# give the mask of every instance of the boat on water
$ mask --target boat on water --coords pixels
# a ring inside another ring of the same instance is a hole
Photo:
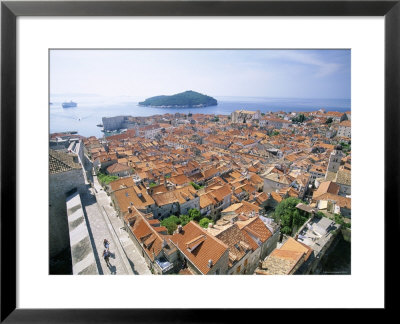
[[[103,127],[103,124],[98,124],[95,126],[99,127]]]
[[[62,107],[64,108],[77,107],[77,103],[76,103],[71,100],[70,102],[66,102],[62,103]]]

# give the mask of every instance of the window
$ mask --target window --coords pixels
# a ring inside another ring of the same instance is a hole
[[[248,260],[247,258],[244,262],[244,263],[245,268],[248,264]]]
[[[241,270],[241,266],[238,266],[236,270],[236,273],[240,273]]]

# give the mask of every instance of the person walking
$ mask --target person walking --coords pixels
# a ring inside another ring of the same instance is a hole
[[[107,266],[111,267],[110,260],[109,262],[110,252],[109,254],[108,250],[104,250],[103,253],[103,257],[107,265]]]
[[[106,250],[109,251],[109,248],[110,244],[108,240],[106,239],[104,239],[103,243]]]

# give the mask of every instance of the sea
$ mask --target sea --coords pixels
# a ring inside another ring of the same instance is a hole
[[[160,108],[142,107],[137,104],[145,98],[130,96],[109,97],[96,95],[70,94],[72,95],[51,95],[49,107],[50,129],[50,133],[70,131],[76,131],[81,135],[87,137],[91,136],[102,137],[104,134],[97,125],[102,123],[102,117],[109,117],[125,115],[130,116],[149,116],[170,113],[190,113],[215,114],[228,115],[232,112],[239,109],[250,110],[259,110],[264,113],[269,112],[283,111],[287,112],[306,111],[312,111],[322,109],[329,111],[336,111],[345,112],[351,109],[351,99],[308,99],[256,97],[241,97],[213,96],[218,102],[217,106],[198,108]],[[62,108],[62,103],[72,101],[77,102],[77,107],[71,108]]]

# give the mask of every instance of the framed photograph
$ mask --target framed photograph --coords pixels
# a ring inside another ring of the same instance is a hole
[[[393,202],[398,200],[399,110],[400,5],[398,1],[130,1],[119,2],[101,1],[3,1],[1,7],[1,171],[1,320],[7,322],[104,322],[153,321],[168,322],[223,321],[246,309],[287,308],[391,308],[386,282],[393,268],[386,255],[399,228],[390,224]],[[216,309],[211,319],[203,309]],[[273,291],[275,298],[264,298]]]

